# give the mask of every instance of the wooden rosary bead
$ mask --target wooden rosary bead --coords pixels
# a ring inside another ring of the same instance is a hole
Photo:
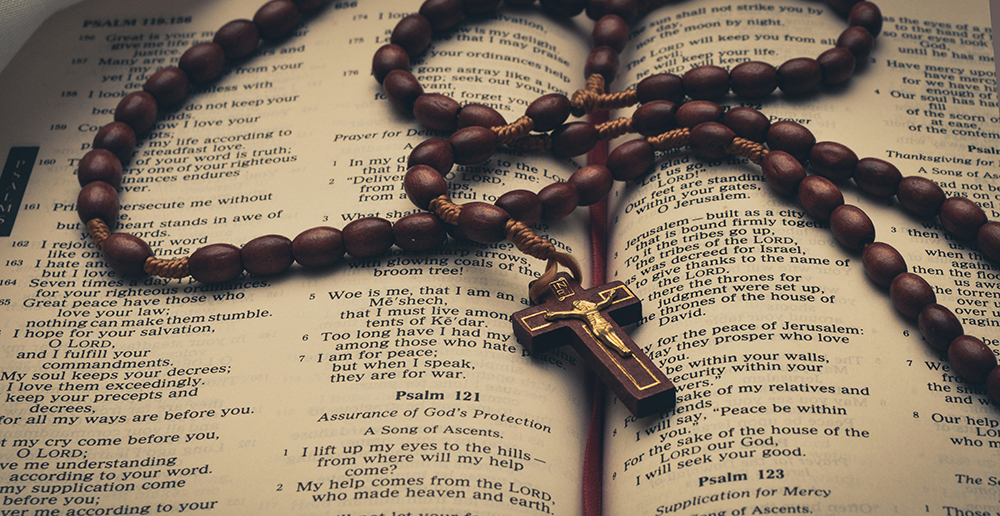
[[[460,165],[471,165],[483,163],[491,157],[496,152],[498,144],[498,137],[493,131],[487,128],[478,126],[471,126],[460,129],[452,134],[448,141],[454,149],[454,161]]]
[[[812,148],[816,141],[812,133],[805,127],[795,122],[789,121],[780,121],[771,125],[768,131],[766,142],[770,150],[781,150],[787,152],[805,165]]]
[[[604,79],[606,85],[612,84],[616,78],[619,67],[619,58],[618,53],[610,47],[602,46],[592,50],[585,63],[584,72],[584,77],[589,77],[594,74],[600,74]]]
[[[412,74],[406,70],[394,70],[385,77],[383,84],[384,92],[395,108],[406,113],[413,113],[414,109],[415,103],[423,94],[423,88]]]
[[[833,181],[841,181],[852,177],[858,160],[857,155],[849,148],[841,144],[833,142],[819,142],[812,146],[809,156],[809,162],[817,173]]]
[[[988,257],[996,262],[1000,262],[1000,222],[995,221],[991,221],[981,226],[977,234],[977,242],[982,252]]]
[[[589,165],[581,168],[572,174],[568,182],[575,187],[579,193],[578,205],[582,206],[589,206],[596,203],[605,198],[613,186],[614,180],[610,172],[606,166],[602,165]]]
[[[247,57],[256,49],[260,39],[260,33],[256,25],[253,21],[245,19],[237,19],[227,23],[218,30],[213,38],[213,42],[219,45],[223,49],[226,60],[238,60]]]
[[[587,153],[596,145],[599,140],[599,133],[593,125],[583,122],[575,122],[564,124],[551,132],[552,150],[553,154],[558,157],[571,157],[581,155]]]
[[[822,70],[819,63],[815,59],[809,58],[795,58],[787,61],[777,68],[778,86],[784,93],[791,95],[800,95],[813,92],[822,84]]]
[[[129,94],[122,98],[115,109],[114,118],[115,122],[120,122],[128,124],[137,135],[147,131],[152,127],[156,120],[158,112],[156,99],[149,93],[145,91],[137,91]]]
[[[116,156],[121,162],[127,162],[131,157],[136,145],[136,136],[134,130],[127,124],[120,122],[113,122],[104,126],[98,131],[93,140],[92,147],[96,149],[106,149]]]
[[[351,222],[342,229],[342,236],[346,252],[355,258],[369,258],[381,255],[390,249],[394,242],[392,225],[388,220],[378,217],[365,217]]]
[[[408,167],[413,167],[417,165],[426,165],[438,171],[441,176],[447,175],[450,171],[454,163],[454,150],[452,146],[448,141],[438,138],[432,138],[425,141],[415,147],[411,152],[408,158]]]
[[[447,238],[447,233],[444,222],[432,213],[413,213],[397,220],[393,225],[393,233],[395,244],[399,247],[407,251],[421,252],[435,248],[443,244]]]
[[[511,218],[524,224],[530,226],[539,221],[542,215],[543,207],[540,199],[535,193],[527,190],[520,189],[510,191],[502,195],[495,201],[495,205],[505,211]]]
[[[907,267],[904,258],[893,246],[880,242],[876,242],[865,246],[862,256],[863,267],[867,276],[878,285],[885,287],[889,287],[896,276],[907,271]]]
[[[797,192],[801,182],[807,175],[805,169],[799,161],[789,154],[783,151],[773,151],[764,156],[761,165],[764,177],[769,186],[779,194],[789,196]]]
[[[897,193],[897,199],[905,209],[918,216],[929,217],[937,215],[946,199],[942,188],[929,179],[916,176],[908,176],[900,181]]]
[[[439,196],[448,194],[448,185],[441,173],[437,170],[427,165],[415,165],[408,169],[404,178],[403,186],[407,196],[413,204],[422,209],[428,210],[431,201]]]
[[[409,56],[403,47],[393,44],[388,44],[379,48],[374,54],[372,66],[372,72],[377,82],[382,84],[386,76],[394,70],[409,70],[410,66],[410,61]]]
[[[463,16],[461,0],[425,0],[419,8],[419,14],[425,17],[430,23],[433,31],[440,32],[446,31],[457,25]]]
[[[837,41],[836,46],[848,49],[855,56],[856,62],[859,66],[867,61],[869,56],[874,48],[874,38],[866,29],[860,26],[852,26],[842,32]]]
[[[724,112],[724,108],[714,102],[703,100],[695,100],[684,103],[676,109],[675,120],[676,126],[680,128],[692,128],[697,125],[706,122],[716,122],[720,120]]]
[[[334,264],[344,256],[345,250],[341,231],[335,228],[322,226],[309,229],[300,233],[292,242],[292,252],[296,262],[307,268],[315,268],[328,266]]]
[[[822,84],[830,86],[840,84],[849,80],[855,70],[857,61],[854,55],[850,50],[840,47],[834,47],[824,52],[818,56],[816,60],[821,69]]]
[[[268,276],[278,274],[288,269],[294,261],[291,239],[280,235],[265,235],[254,239],[244,244],[241,250],[241,259],[245,270],[252,275],[261,276]]]
[[[651,144],[645,139],[634,139],[616,147],[608,156],[606,160],[606,165],[614,180],[623,181],[634,179],[645,173],[655,162],[655,151]]]
[[[301,19],[301,15],[295,3],[290,0],[273,0],[260,7],[253,17],[253,22],[257,26],[261,38],[267,40],[274,40],[282,38],[291,33]]]
[[[1000,367],[998,367],[989,373],[986,383],[987,392],[993,400],[1000,400]]]
[[[104,240],[101,246],[103,257],[115,271],[124,276],[129,277],[142,276],[146,274],[144,267],[147,259],[153,256],[153,252],[147,243],[139,238],[127,233],[113,233]]]
[[[541,7],[549,13],[557,17],[566,18],[571,18],[581,13],[585,8],[586,4],[586,0],[539,0]]]
[[[677,126],[675,118],[677,107],[674,103],[663,100],[655,100],[639,106],[632,115],[632,129],[636,132],[644,136],[655,136],[673,129]]]
[[[108,183],[101,181],[93,181],[84,186],[78,195],[77,204],[78,215],[84,224],[94,218],[101,218],[111,231],[116,227],[120,208],[120,200],[117,191]]]
[[[169,107],[177,104],[182,101],[187,94],[189,83],[188,77],[184,71],[177,67],[168,67],[160,69],[146,80],[142,89],[152,95],[156,101],[159,107]]]
[[[722,159],[729,154],[726,149],[732,143],[736,136],[734,132],[726,126],[717,122],[704,122],[691,129],[689,145],[693,153],[698,157],[709,161]]]
[[[77,173],[79,182],[81,187],[93,181],[102,181],[107,183],[116,189],[120,186],[123,172],[121,162],[116,156],[106,149],[93,149],[83,156],[79,163]]]
[[[975,239],[981,226],[987,222],[987,217],[983,209],[967,198],[961,197],[950,197],[944,201],[941,207],[939,216],[941,223],[949,233],[963,240]]]
[[[215,43],[204,42],[193,46],[183,53],[178,63],[178,67],[185,72],[190,81],[196,84],[206,84],[216,79],[223,71],[225,64],[225,55],[222,47]]]
[[[865,28],[873,37],[877,37],[880,33],[883,21],[882,15],[879,9],[874,3],[863,1],[854,5],[851,9],[848,15],[848,26],[860,26]]]
[[[917,320],[920,331],[925,340],[934,348],[939,351],[946,351],[953,341],[964,334],[963,328],[957,317],[947,308],[937,303],[933,303],[926,306],[919,314]]]
[[[624,23],[629,24],[635,19],[639,11],[639,6],[637,0],[587,0],[586,5],[586,12],[588,17],[592,20],[598,21],[608,16],[618,16]]]
[[[517,8],[525,8],[530,6],[534,4],[535,0],[503,0],[503,3],[512,7]]]
[[[915,319],[926,306],[936,302],[936,297],[931,286],[921,277],[913,273],[905,272],[895,276],[890,285],[890,297],[895,308],[908,318]]]
[[[608,14],[600,18],[595,24],[591,37],[593,47],[608,46],[620,54],[627,43],[630,31],[627,23],[622,17],[612,14]]]
[[[201,248],[192,253],[188,259],[188,266],[189,272],[193,279],[203,283],[222,283],[236,279],[243,271],[241,252],[239,248],[229,244],[212,244]]]
[[[843,204],[834,209],[830,218],[831,230],[837,240],[844,246],[853,250],[863,250],[867,244],[874,242],[876,230],[871,220],[861,209],[851,205]]]
[[[691,69],[682,76],[684,90],[691,99],[698,100],[719,100],[729,92],[729,72],[723,68],[712,65],[703,65]]]
[[[737,136],[759,143],[764,143],[771,124],[769,118],[757,110],[747,107],[735,107],[726,111],[722,118],[722,122],[736,133]]]
[[[834,209],[844,203],[843,195],[839,188],[829,180],[820,176],[813,175],[805,177],[799,184],[798,193],[800,203],[809,214],[820,220],[828,221]]]
[[[568,98],[564,95],[556,93],[541,96],[532,102],[525,111],[525,115],[532,119],[534,126],[534,130],[538,132],[549,132],[561,126],[568,118],[571,112],[572,107]]]
[[[956,338],[948,348],[948,357],[955,372],[968,382],[975,384],[981,384],[986,381],[987,377],[998,365],[997,359],[990,347],[974,336],[963,335]]]
[[[507,125],[506,121],[502,115],[494,109],[486,105],[475,103],[471,103],[462,107],[457,119],[457,126],[459,129],[467,127],[475,126],[487,128],[499,127]]]
[[[432,27],[430,22],[427,18],[420,14],[410,14],[399,21],[391,33],[390,42],[403,48],[407,52],[409,56],[414,57],[424,52],[430,45],[432,41]]]
[[[462,106],[459,103],[447,96],[435,93],[424,93],[418,97],[414,103],[413,112],[419,122],[430,129],[452,133],[457,127],[457,118]]]
[[[858,0],[828,0],[828,2],[835,10],[841,14],[847,14],[854,5],[860,1]]]
[[[537,195],[542,205],[542,219],[550,221],[559,220],[566,217],[576,209],[579,204],[579,193],[575,186],[567,182],[556,182],[548,185],[540,190]]]
[[[479,16],[491,13],[497,9],[502,1],[499,0],[462,0],[462,11],[467,16]]]
[[[903,176],[896,167],[890,163],[876,158],[863,158],[856,163],[853,176],[855,182],[861,190],[878,197],[890,197],[896,194]]]
[[[656,100],[666,100],[678,105],[680,105],[685,96],[683,81],[679,76],[667,73],[663,73],[650,76],[640,81],[636,87],[636,96],[640,103],[644,103]]]
[[[461,232],[466,238],[475,242],[486,244],[500,242],[506,238],[505,223],[510,217],[506,211],[497,206],[480,202],[472,202],[463,205],[459,216],[458,225]]]
[[[772,64],[756,61],[742,63],[733,68],[730,73],[730,86],[733,92],[739,96],[746,98],[759,98],[768,96],[776,89],[778,84],[777,71]]]

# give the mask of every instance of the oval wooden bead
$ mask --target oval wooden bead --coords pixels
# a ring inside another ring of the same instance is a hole
[[[639,6],[637,0],[587,0],[586,5],[586,12],[588,17],[592,20],[597,20],[602,19],[607,16],[615,16],[621,19],[626,24],[631,23],[637,15],[639,10]]]
[[[811,58],[795,58],[787,61],[777,68],[778,86],[784,93],[792,95],[800,95],[816,91],[822,82],[822,70],[818,62]]]
[[[586,4],[586,0],[540,0],[540,4],[544,10],[553,15],[560,18],[571,18],[581,13],[584,9]]]
[[[709,161],[724,158],[729,154],[727,149],[732,143],[736,135],[733,131],[723,124],[716,122],[704,122],[694,127],[690,133],[689,145],[693,153],[698,157]]]
[[[92,147],[96,149],[106,149],[116,156],[121,162],[127,162],[131,157],[136,145],[136,136],[134,130],[127,124],[120,122],[113,122],[104,126],[98,131],[93,140]]]
[[[619,67],[619,57],[617,52],[610,47],[602,46],[592,50],[585,63],[584,72],[584,77],[589,77],[594,74],[600,74],[604,79],[606,85],[611,85],[616,78]]]
[[[987,222],[987,217],[983,209],[967,198],[961,197],[950,197],[944,201],[941,207],[939,216],[941,223],[949,233],[961,239],[970,240],[975,238],[981,226]]]
[[[341,260],[345,252],[341,230],[332,227],[320,226],[303,231],[292,240],[292,251],[295,261],[306,268],[315,268],[329,266]]]
[[[752,61],[742,63],[733,68],[730,73],[730,86],[733,92],[742,98],[761,98],[770,95],[777,87],[778,82],[777,71],[773,65],[763,62]]]
[[[797,192],[801,182],[806,176],[806,172],[801,163],[788,153],[781,151],[770,151],[762,160],[761,166],[764,177],[769,186],[779,194],[789,196]]]
[[[495,154],[498,144],[498,136],[490,129],[478,126],[471,126],[460,129],[451,135],[449,142],[454,150],[454,161],[460,165],[471,165],[483,163]]]
[[[103,257],[113,269],[123,276],[131,277],[142,276],[146,274],[144,267],[147,259],[153,256],[153,252],[148,244],[139,238],[127,233],[113,233],[102,242],[101,247]]]
[[[833,181],[841,181],[852,177],[858,160],[857,156],[850,148],[835,142],[819,142],[812,146],[809,156],[809,162],[817,173]]]
[[[853,26],[844,30],[838,38],[836,46],[848,49],[855,56],[856,62],[859,66],[867,61],[874,47],[874,38],[865,28],[858,26]]]
[[[294,29],[301,19],[301,15],[296,5],[290,0],[272,0],[260,7],[253,17],[253,22],[257,27],[261,38],[267,40],[275,40],[287,36]]]
[[[903,176],[896,167],[890,163],[880,159],[870,157],[859,160],[855,166],[853,177],[855,182],[861,190],[878,197],[890,197],[896,194]]]
[[[421,54],[428,48],[432,41],[432,27],[430,22],[427,18],[420,14],[415,13],[407,16],[400,20],[392,31],[390,38],[390,42],[397,45],[405,49],[409,56],[414,57]]]
[[[977,234],[977,242],[982,252],[988,257],[996,262],[1000,262],[1000,222],[994,221],[990,221],[981,226]]]
[[[405,113],[412,114],[414,110],[415,101],[423,95],[423,88],[412,74],[406,70],[394,70],[385,77],[383,82],[383,86],[386,96],[395,108]]]
[[[936,297],[931,286],[921,277],[913,273],[905,272],[895,276],[890,285],[890,297],[895,308],[904,315],[912,319],[917,318],[920,312],[928,305],[936,302]]]
[[[464,105],[459,113],[457,120],[457,125],[458,129],[474,126],[489,128],[496,127],[501,127],[507,125],[506,121],[502,115],[494,109],[486,105],[475,103]]]
[[[963,328],[957,317],[947,308],[937,303],[933,303],[926,306],[919,314],[917,319],[919,328],[925,340],[934,348],[940,351],[945,351],[954,340],[964,334]]]
[[[812,133],[805,127],[795,122],[789,121],[780,121],[771,125],[768,131],[766,142],[770,150],[781,150],[787,152],[804,164],[807,160],[812,148],[816,140]]]
[[[897,193],[897,199],[904,208],[916,215],[926,217],[938,215],[946,197],[940,186],[928,179],[916,176],[909,176],[901,180]]]
[[[146,80],[142,89],[152,95],[159,107],[169,107],[175,105],[183,100],[187,93],[189,85],[189,81],[185,72],[177,67],[168,67],[160,69]]]
[[[612,188],[614,181],[610,171],[606,166],[600,165],[589,165],[581,168],[572,174],[568,182],[577,188],[579,195],[578,205],[583,206],[589,206],[598,202],[605,198]]]
[[[668,73],[663,73],[650,76],[640,81],[636,87],[636,95],[640,103],[644,103],[656,100],[666,100],[678,105],[680,105],[685,96],[683,81],[679,76]]]
[[[720,120],[725,109],[713,102],[704,100],[688,101],[677,108],[675,116],[675,122],[677,127],[682,128],[692,128],[697,125],[706,122],[716,122]]]
[[[567,182],[551,183],[539,191],[537,195],[542,205],[542,218],[551,221],[559,220],[566,217],[575,210],[579,202],[579,193],[575,186]]]
[[[437,247],[444,243],[447,238],[447,233],[444,222],[431,213],[414,213],[397,220],[393,225],[393,234],[396,245],[404,250],[417,252],[429,250]]]
[[[761,143],[765,142],[767,134],[771,124],[769,118],[758,111],[748,107],[735,107],[726,111],[721,120],[724,124],[735,132],[737,136],[756,142]]]
[[[182,54],[177,66],[185,72],[190,82],[198,84],[205,84],[214,80],[222,73],[225,63],[225,55],[222,47],[215,43],[204,42],[194,45]]]
[[[820,66],[822,77],[822,84],[827,85],[837,85],[845,82],[850,79],[856,67],[857,62],[854,55],[850,50],[840,47],[834,47],[824,52],[818,56],[816,60]]]
[[[128,124],[136,134],[141,134],[147,131],[152,127],[156,120],[158,111],[156,99],[146,91],[137,91],[129,94],[122,98],[115,109],[114,118],[115,122],[120,122]]]
[[[342,236],[346,252],[355,258],[369,258],[381,255],[390,249],[394,242],[392,225],[388,220],[378,217],[366,217],[352,221],[342,229]]]
[[[431,129],[446,132],[453,132],[457,127],[457,118],[462,105],[445,95],[434,93],[426,93],[419,96],[414,103],[413,112],[420,123]]]
[[[403,183],[406,194],[413,204],[427,211],[432,200],[448,193],[448,186],[446,181],[439,171],[427,165],[416,165],[407,170]]]
[[[421,143],[412,150],[408,158],[408,167],[413,167],[417,165],[426,165],[438,171],[442,177],[449,173],[454,163],[454,151],[452,146],[448,141],[438,138],[431,138]]]
[[[241,250],[241,259],[245,270],[252,275],[261,276],[266,276],[278,274],[288,269],[294,261],[291,239],[280,235],[265,235],[254,239],[244,244]]]
[[[883,21],[882,15],[878,7],[873,2],[863,1],[854,5],[851,9],[848,15],[848,26],[860,26],[865,28],[873,37],[877,37],[880,33]]]
[[[985,382],[988,376],[997,366],[997,359],[991,348],[978,338],[968,335],[963,335],[956,338],[948,348],[948,357],[955,372],[969,383],[978,384]]]
[[[861,250],[868,244],[874,242],[876,233],[872,221],[861,209],[851,205],[843,204],[834,209],[830,218],[831,231],[835,237],[843,246],[853,250]]]
[[[213,38],[213,42],[219,45],[223,50],[226,60],[238,60],[247,57],[256,49],[260,39],[260,34],[256,24],[246,19],[237,19],[227,23],[218,30]]]
[[[425,17],[430,23],[433,31],[441,32],[449,30],[453,27],[462,19],[463,13],[461,0],[425,0],[419,8],[419,14]]]
[[[809,214],[820,220],[828,220],[834,209],[844,203],[843,195],[839,188],[829,180],[820,176],[813,175],[805,177],[799,184],[798,193],[800,203]]]
[[[646,136],[655,136],[676,128],[676,122],[675,118],[677,107],[674,103],[662,100],[656,100],[641,105],[636,109],[632,116],[632,129],[639,134]]]
[[[876,242],[866,246],[862,255],[863,268],[868,277],[877,284],[885,287],[889,287],[893,279],[898,275],[908,270],[904,258],[893,246],[880,242]]]
[[[410,66],[410,61],[409,56],[405,50],[401,46],[393,44],[386,44],[378,49],[374,55],[372,65],[372,72],[378,83],[382,84],[386,76],[394,70],[409,70]]]
[[[80,186],[84,186],[93,181],[102,181],[107,183],[116,189],[120,186],[123,172],[122,166],[120,161],[116,156],[106,149],[93,149],[83,156],[79,162],[77,174]]]
[[[1000,367],[998,367],[989,373],[986,383],[986,389],[993,401],[1000,401]]]
[[[77,198],[77,210],[81,221],[85,224],[92,219],[99,218],[112,230],[116,228],[120,207],[120,200],[117,191],[109,184],[102,181],[95,181],[89,183],[82,188]]]
[[[602,17],[595,23],[591,38],[593,47],[608,46],[620,54],[627,43],[630,30],[628,24],[622,17],[616,15],[608,14]]]
[[[541,218],[543,209],[541,201],[535,193],[527,190],[520,189],[510,191],[502,195],[495,201],[495,205],[505,211],[511,218],[524,224],[530,226],[536,223]]]
[[[243,269],[240,249],[230,244],[211,244],[195,251],[188,259],[188,267],[190,275],[196,280],[203,283],[219,283],[231,281],[239,277]]]
[[[558,157],[571,157],[581,155],[590,151],[597,143],[599,139],[599,133],[592,124],[584,122],[573,122],[561,126],[551,133],[552,149],[553,154]]]
[[[555,93],[544,95],[538,98],[531,103],[525,111],[525,115],[532,119],[534,126],[534,130],[538,132],[549,132],[559,127],[566,121],[570,114],[572,106],[569,100],[565,95]]]
[[[499,242],[506,238],[505,223],[510,217],[506,211],[497,206],[480,202],[472,202],[463,205],[459,216],[458,225],[463,235],[470,240],[480,243],[487,244]]]
[[[655,151],[650,143],[644,139],[633,139],[617,147],[607,156],[606,165],[615,181],[625,181],[637,178],[646,172],[653,164],[655,160]]]
[[[727,94],[729,90],[729,72],[721,67],[710,65],[703,65],[691,69],[682,76],[684,90],[688,96],[695,100],[718,100]]]

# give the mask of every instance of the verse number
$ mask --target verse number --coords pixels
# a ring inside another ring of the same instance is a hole
[[[784,473],[782,469],[766,469],[764,470],[759,470],[759,479],[784,479]]]

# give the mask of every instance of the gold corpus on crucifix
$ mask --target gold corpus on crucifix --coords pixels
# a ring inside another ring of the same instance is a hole
[[[600,311],[611,305],[614,300],[614,295],[613,291],[606,295],[602,294],[603,300],[596,304],[586,300],[575,300],[572,304],[575,310],[558,312],[545,312],[545,320],[569,319],[573,318],[583,320],[596,338],[607,346],[615,350],[623,357],[631,357],[632,353],[617,334],[614,327],[604,318]]]

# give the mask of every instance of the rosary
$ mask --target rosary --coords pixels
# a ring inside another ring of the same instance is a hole
[[[195,44],[182,55],[177,66],[159,69],[140,90],[124,97],[115,110],[115,121],[99,129],[90,151],[80,160],[78,214],[109,265],[124,276],[190,277],[204,283],[228,282],[245,272],[264,276],[282,273],[295,262],[306,268],[327,267],[349,255],[358,259],[379,256],[394,246],[419,253],[442,245],[448,237],[488,244],[508,240],[524,253],[547,262],[545,273],[529,286],[533,306],[512,314],[513,330],[520,343],[534,353],[570,343],[636,417],[666,413],[674,407],[675,387],[620,327],[641,320],[640,300],[621,281],[583,290],[576,261],[530,228],[540,219],[559,220],[580,206],[597,204],[609,194],[614,182],[636,179],[652,167],[657,153],[688,147],[699,159],[712,160],[738,155],[760,166],[767,184],[781,196],[796,196],[807,213],[828,224],[836,240],[847,249],[862,252],[863,267],[870,280],[887,289],[894,308],[916,322],[926,342],[947,355],[955,372],[971,383],[984,384],[992,400],[1000,401],[1000,368],[991,349],[975,336],[966,335],[956,315],[938,303],[931,285],[909,271],[901,254],[888,244],[876,242],[874,224],[860,208],[846,203],[837,183],[852,179],[859,189],[879,199],[895,197],[904,209],[921,218],[935,217],[956,238],[976,241],[983,254],[1000,263],[1000,222],[988,221],[984,211],[968,198],[948,197],[934,181],[914,176],[904,178],[894,165],[874,157],[859,158],[850,148],[836,142],[819,142],[807,128],[790,120],[773,123],[760,112],[743,106],[726,110],[715,102],[730,92],[748,99],[766,97],[779,88],[785,95],[802,95],[850,80],[856,67],[866,62],[883,23],[879,9],[870,1],[828,0],[849,22],[833,47],[814,58],[793,58],[778,66],[752,60],[727,69],[709,65],[695,67],[680,76],[667,73],[645,77],[634,89],[609,94],[605,87],[614,81],[631,23],[654,7],[635,0],[540,0],[542,10],[556,17],[569,18],[584,12],[595,21],[592,37],[594,47],[585,64],[586,87],[570,96],[547,93],[530,104],[522,117],[510,124],[495,110],[482,104],[463,105],[444,95],[426,92],[410,71],[410,59],[422,55],[435,34],[450,30],[465,18],[494,12],[501,0],[428,0],[396,24],[389,43],[375,53],[371,71],[393,106],[429,128],[452,136],[426,140],[411,151],[404,181],[406,196],[422,210],[393,222],[377,217],[357,219],[340,230],[330,227],[308,228],[293,239],[277,235],[260,236],[241,246],[210,244],[181,259],[158,259],[144,240],[124,232],[112,233],[118,219],[122,164],[132,157],[137,137],[154,126],[159,108],[177,105],[185,98],[189,85],[210,83],[223,72],[226,61],[246,58],[264,41],[288,37],[303,15],[323,7],[324,0],[273,0],[263,5],[250,20],[234,20],[219,28],[212,42]],[[560,158],[586,154],[599,142],[634,132],[642,136],[616,147],[604,164],[581,167],[567,181],[550,184],[539,191],[512,190],[490,204],[477,201],[457,206],[450,200],[445,176],[455,164],[472,165],[487,161],[500,145],[528,151],[549,151]],[[595,124],[567,118],[639,104],[632,117]],[[535,0],[503,0],[521,9]],[[816,174],[807,176],[805,162]]]

